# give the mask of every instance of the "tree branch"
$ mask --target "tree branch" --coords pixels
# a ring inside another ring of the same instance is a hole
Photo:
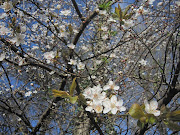
[[[81,21],[85,21],[85,20],[82,15],[75,0],[71,0],[76,11],[78,15],[81,20]]]
[[[77,33],[73,41],[73,44],[76,45],[80,37],[87,26],[90,22],[98,13],[95,11],[83,22],[82,23],[80,27],[79,33]]]

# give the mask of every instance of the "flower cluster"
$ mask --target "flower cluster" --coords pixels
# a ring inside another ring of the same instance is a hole
[[[80,70],[85,68],[85,64],[81,62],[77,62],[77,60],[70,59],[70,62],[69,60],[68,64],[76,66],[74,65],[77,65],[77,68]]]
[[[54,59],[56,54],[54,53],[56,52],[51,51],[49,52],[44,53],[44,57],[47,61],[48,65],[50,63],[52,62],[50,61]]]
[[[126,110],[126,109],[123,105],[123,100],[121,99],[118,100],[117,96],[115,95],[113,95],[110,99],[106,96],[106,92],[103,91],[105,90],[113,88],[108,86],[114,84],[112,81],[109,81],[105,88],[106,89],[102,89],[100,85],[92,87],[93,88],[89,87],[85,89],[83,94],[86,99],[89,99],[89,101],[87,101],[88,106],[86,107],[86,111],[94,112],[99,113],[103,112],[104,114],[110,112],[113,114],[115,114],[119,111],[121,112]],[[116,88],[119,86],[115,86]]]

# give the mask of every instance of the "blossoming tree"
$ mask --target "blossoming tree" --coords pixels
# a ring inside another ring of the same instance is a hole
[[[62,134],[86,135],[93,134],[141,134],[176,134],[180,129],[180,114],[178,97],[180,88],[179,76],[180,68],[180,35],[179,31],[180,23],[180,2],[175,0],[95,0],[25,0],[2,0],[0,8],[0,67],[0,85],[0,133],[3,134]]]

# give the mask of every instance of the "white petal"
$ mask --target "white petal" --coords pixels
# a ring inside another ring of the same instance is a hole
[[[103,88],[105,90],[107,90],[111,87],[109,85],[105,85]]]
[[[109,83],[109,85],[114,85],[113,81],[110,80]]]
[[[111,109],[107,107],[105,107],[103,111],[103,113],[108,113]]]
[[[91,112],[92,111],[92,107],[90,106],[88,106],[84,109],[87,111]]]
[[[145,105],[145,111],[148,113],[152,112],[150,110],[150,108],[148,104],[146,107]]]
[[[112,114],[116,114],[117,112],[117,108],[114,108],[111,110]]]
[[[106,93],[104,92],[102,92],[100,96],[100,99],[105,99],[106,97]]]
[[[145,110],[148,114],[150,110],[150,108],[149,104],[147,100],[144,101],[145,106]]]
[[[147,100],[144,101],[145,106],[149,104]]]
[[[119,110],[121,112],[126,110],[127,109],[123,106],[121,106]]]
[[[98,105],[94,108],[96,112],[97,113],[101,113],[103,109],[104,108],[100,105]]]
[[[114,103],[118,102],[117,101],[117,98],[114,94],[111,98],[111,102]]]
[[[156,110],[153,112],[154,116],[159,116],[160,115],[160,111]]]
[[[123,104],[123,100],[121,98],[116,104],[116,106],[122,106]]]
[[[119,88],[119,86],[115,86],[114,89],[114,90],[118,90]]]
[[[151,110],[156,110],[158,107],[158,102],[154,100],[152,101],[150,101],[150,106]]]
[[[110,108],[111,104],[110,100],[108,99],[107,99],[103,102],[103,106],[106,108]]]

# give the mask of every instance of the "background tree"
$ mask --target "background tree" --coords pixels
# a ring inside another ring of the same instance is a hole
[[[0,32],[0,66],[1,83],[0,92],[0,133],[5,134],[82,134],[84,135],[93,134],[177,134],[180,129],[179,123],[180,118],[179,103],[178,99],[180,87],[179,78],[180,64],[179,19],[180,14],[179,10],[180,2],[173,0],[144,0],[140,1],[126,0],[99,0],[95,1],[89,0],[15,0],[11,1],[1,1]]]

